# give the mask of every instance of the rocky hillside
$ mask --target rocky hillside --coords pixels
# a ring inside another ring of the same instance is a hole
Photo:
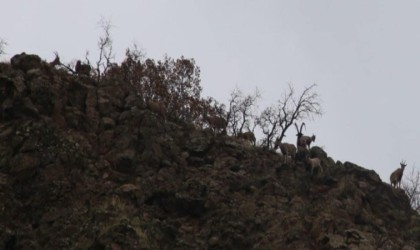
[[[348,162],[336,162],[319,148],[313,147],[310,153],[321,158],[324,171],[311,174],[302,162],[285,161],[279,153],[250,145],[243,141],[227,135],[213,135],[211,131],[164,117],[145,108],[129,85],[110,81],[99,84],[89,76],[71,74],[65,70],[55,68],[33,55],[20,55],[10,63],[0,63],[0,249],[271,249],[420,249],[420,219],[410,207],[408,199],[402,190],[398,190],[383,182],[376,173]]]

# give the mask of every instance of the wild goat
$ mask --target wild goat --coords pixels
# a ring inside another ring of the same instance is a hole
[[[310,146],[312,142],[315,142],[316,137],[315,135],[309,136],[303,136],[305,135],[301,136],[300,141],[300,145],[306,148],[306,146],[309,150],[310,148]]]
[[[214,132],[215,133],[226,133],[227,121],[222,117],[214,116],[210,116],[212,117],[207,117],[206,120]]]
[[[289,155],[294,162],[296,158],[296,149],[295,145],[287,143],[280,143],[279,148],[280,146],[281,153],[282,153],[284,157],[284,161],[286,161]]]
[[[322,172],[323,172],[323,169],[321,165],[321,160],[318,158],[311,158],[307,157],[306,159],[306,163],[308,164],[311,169],[311,175],[313,175],[314,168],[315,169],[320,169],[317,171]]]
[[[256,141],[256,140],[255,136],[253,132],[249,131],[250,132],[245,132],[243,133],[241,132],[237,134],[237,137],[242,139],[246,141],[248,141],[254,145],[255,145]]]
[[[316,137],[315,135],[309,136],[307,136],[303,135],[302,130],[304,125],[306,127],[305,123],[302,123],[300,129],[299,129],[297,124],[295,122],[295,126],[297,130],[297,146],[300,147],[304,147],[308,149],[310,149],[310,144],[315,141]]]
[[[82,64],[80,60],[79,60],[76,62],[75,69],[76,74],[81,75],[90,75],[91,70],[91,66],[88,64]]]
[[[280,148],[280,150],[282,154],[284,157],[284,161],[286,161],[288,156],[290,156],[294,162],[296,159],[296,150],[297,150],[295,145],[287,143],[281,143],[280,139],[278,137],[275,142],[274,149]]]
[[[401,186],[401,181],[403,174],[404,170],[406,166],[407,165],[405,161],[401,161],[400,166],[400,168],[399,168],[393,172],[390,176],[391,187],[392,186],[396,188]]]

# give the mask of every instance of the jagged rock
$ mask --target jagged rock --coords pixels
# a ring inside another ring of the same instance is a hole
[[[29,154],[17,154],[10,162],[10,173],[18,173],[23,171],[32,170],[36,169],[39,165],[40,163],[39,159]]]
[[[100,115],[97,109],[98,105],[98,97],[96,88],[91,86],[87,85],[87,92],[85,104],[86,104],[86,112],[87,118],[88,116],[90,120],[90,124],[95,131],[98,127],[100,122]]]
[[[105,130],[113,129],[115,126],[116,125],[114,120],[111,118],[107,117],[103,117],[101,121],[101,128]]]
[[[39,112],[37,108],[28,97],[20,98],[12,99],[8,98],[4,100],[2,104],[1,103],[2,114],[2,118],[6,120],[8,120],[14,118],[19,118],[24,116],[29,117],[36,118],[39,116]]]
[[[25,83],[25,79],[20,75],[16,76],[13,80],[13,82],[18,93],[23,94],[26,90],[27,89]]]
[[[145,100],[138,98],[138,89],[120,79],[117,83],[110,78],[97,84],[96,78],[73,75],[51,67],[47,70],[44,62],[32,55],[17,55],[12,64],[0,63],[0,207],[0,248],[9,249],[340,249],[420,249],[420,217],[411,209],[409,200],[403,190],[395,189],[384,183],[375,172],[348,162],[335,162],[323,149],[316,147],[301,152],[296,162],[286,161],[277,153],[258,147],[251,147],[228,135],[215,135],[211,129],[202,129],[185,121],[172,120],[170,115],[164,119],[144,107]],[[312,175],[305,168],[304,160],[308,155],[321,158],[324,172]]]
[[[77,108],[75,107],[66,107],[65,112],[65,118],[67,125],[71,128],[79,130],[87,131],[89,127],[88,122],[87,118],[86,120],[86,115]]]
[[[100,115],[105,116],[103,115],[108,115],[113,112],[113,109],[111,104],[109,100],[109,99],[103,97],[99,97],[98,104],[98,108]]]
[[[44,114],[48,116],[51,116],[54,109],[54,99],[56,99],[52,90],[52,89],[49,88],[45,86],[39,86],[39,87],[32,89],[31,90],[31,99],[36,106],[39,107],[41,115],[42,114]]]
[[[136,153],[133,149],[128,149],[123,152],[117,155],[116,158],[114,165],[114,168],[121,173],[132,174],[136,172]]]
[[[203,215],[206,211],[205,204],[202,199],[195,199],[180,197],[173,193],[157,192],[150,197],[145,201],[147,205],[156,205],[160,208],[166,213],[173,214],[177,216],[183,217],[188,216],[195,217],[199,217]]]
[[[68,93],[67,100],[67,105],[73,107],[77,108],[80,112],[85,112],[86,108],[86,100],[88,92],[88,88],[81,83],[77,82],[73,82],[73,83],[68,85],[68,90],[67,88]]]
[[[372,170],[368,170],[354,164],[350,162],[345,162],[344,165],[344,167],[346,171],[346,173],[353,174],[357,177],[364,179],[366,179],[375,183],[382,183],[381,179],[380,179],[379,175]]]
[[[142,103],[140,98],[135,94],[131,94],[125,98],[124,108],[126,109],[130,109],[134,107],[136,107],[138,108],[142,106]]]
[[[209,148],[211,144],[211,137],[206,136],[200,133],[195,133],[190,137],[190,141],[188,144],[189,150],[192,155],[204,155],[204,154]]]
[[[310,153],[310,157],[313,158],[317,157],[318,158],[322,159],[326,159],[328,156],[326,152],[321,148],[316,146],[312,147],[311,146]]]
[[[301,162],[305,162],[306,158],[310,156],[310,152],[306,149],[301,147],[300,146],[297,150],[295,157],[296,161]]]
[[[125,184],[123,185],[122,185],[116,190],[123,193],[129,193],[131,192],[141,190],[136,185],[130,184]]]
[[[28,116],[33,117],[38,117],[39,113],[38,109],[32,102],[30,98],[23,98],[20,103],[21,107],[20,108],[21,113]],[[20,104],[15,104],[15,105],[19,105]]]
[[[42,66],[42,62],[40,57],[36,55],[31,54],[27,54],[23,52],[23,53],[16,55],[11,58],[11,64],[14,68],[22,70],[22,71],[26,72],[31,69],[35,69],[43,67]]]
[[[14,93],[17,89],[15,82],[14,80],[4,75],[0,75],[0,101],[4,102],[3,101],[9,98],[11,99],[14,97]]]

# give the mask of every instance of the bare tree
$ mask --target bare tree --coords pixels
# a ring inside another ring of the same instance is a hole
[[[146,53],[141,49],[139,47],[136,43],[133,43],[131,47],[126,49],[126,56],[131,58],[133,61],[142,62],[144,61],[146,57]]]
[[[99,22],[100,29],[101,27],[103,31],[102,37],[101,35],[98,42],[99,56],[99,57],[96,63],[96,71],[98,80],[99,80],[103,72],[107,71],[108,68],[112,66],[112,62],[115,58],[115,55],[113,51],[113,41],[111,35],[111,31],[112,25],[111,21],[104,18],[102,18]]]
[[[256,119],[255,111],[256,105],[257,107],[257,102],[261,96],[257,88],[253,94],[244,95],[240,89],[236,88],[231,92],[231,97],[229,101],[229,107],[227,113],[228,128],[231,132],[231,134],[236,135],[246,129],[253,132],[256,126],[255,117]]]
[[[300,95],[297,95],[292,85],[289,84],[288,89],[281,98],[276,106],[269,107],[263,111],[258,119],[258,124],[261,128],[265,138],[263,138],[263,144],[270,149],[276,135],[277,135],[280,142],[282,141],[288,128],[293,125],[294,122],[305,119],[312,118],[316,115],[322,115],[321,105],[319,100],[319,96],[315,90],[316,84],[306,87]]]
[[[5,47],[7,46],[7,42],[3,39],[0,38],[0,55],[4,54],[5,52]]]
[[[102,77],[106,72],[106,71],[114,65],[115,55],[113,51],[113,42],[111,32],[112,25],[111,21],[106,19],[102,17],[98,23],[99,27],[103,30],[103,34],[99,38],[97,45],[98,46],[99,54],[98,58],[96,61],[95,66],[93,66],[89,59],[90,55],[90,51],[86,51],[85,56],[85,60],[84,64],[86,64],[90,66],[94,69],[94,73],[98,82],[99,82]],[[61,63],[59,64],[74,75],[77,71],[73,70],[75,66],[75,62],[65,64]]]
[[[262,130],[262,132],[265,136],[262,140],[261,146],[262,145],[267,148],[271,148],[274,136],[278,133],[279,127],[279,123],[277,107],[275,106],[270,106],[263,110],[259,117],[257,119],[257,123],[260,127]]]
[[[412,208],[418,212],[420,212],[420,171],[413,166],[411,170],[408,174],[404,175],[404,178],[402,184],[403,189],[406,193],[409,198],[410,204]]]

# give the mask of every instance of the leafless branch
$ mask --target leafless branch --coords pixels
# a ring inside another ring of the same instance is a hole
[[[410,203],[413,209],[417,211],[418,212],[420,212],[420,171],[413,166],[410,172],[404,175],[404,178],[402,184],[404,190],[409,198]]]
[[[115,56],[113,50],[113,41],[111,36],[111,32],[112,24],[110,20],[106,20],[105,18],[101,18],[99,22],[100,29],[101,27],[103,31],[102,37],[101,35],[98,42],[99,56],[99,57],[96,63],[96,72],[98,80],[99,81],[103,73],[106,72],[109,67],[111,67],[112,63],[112,62],[115,58]]]
[[[278,137],[281,142],[284,137],[286,132],[291,125],[298,120],[311,119],[316,115],[322,115],[321,105],[319,100],[319,96],[315,90],[316,84],[306,87],[301,94],[297,97],[293,86],[289,84],[288,89],[283,95],[279,101],[277,106],[272,107],[268,110],[263,111],[259,119],[259,123],[266,137],[265,139],[267,146],[270,146],[273,142],[275,135],[279,135]]]
[[[260,98],[260,94],[257,88],[255,93],[244,96],[241,90],[237,88],[232,91],[230,100],[229,101],[228,116],[227,114],[228,127],[232,134],[236,135],[246,129],[252,132],[256,125],[255,118],[255,109],[257,105],[257,102]]]
[[[274,138],[274,136],[278,133],[278,129],[279,121],[276,116],[276,107],[272,106],[268,107],[264,110],[262,112],[260,116],[257,120],[257,122],[261,129],[265,137],[262,140],[262,145],[263,145],[267,148],[271,148]]]
[[[0,55],[4,54],[5,52],[5,47],[7,46],[7,42],[3,39],[0,38]]]

